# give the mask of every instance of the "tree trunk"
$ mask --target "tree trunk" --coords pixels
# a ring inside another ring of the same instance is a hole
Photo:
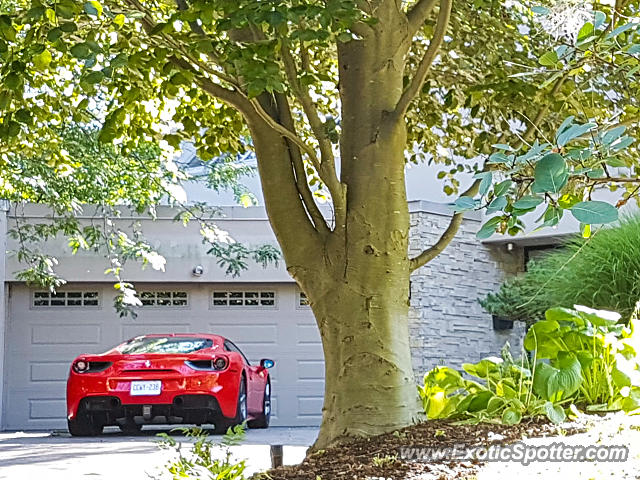
[[[346,189],[346,214],[329,234],[304,226],[301,198],[292,192],[285,196],[297,201],[282,202],[286,188],[293,188],[291,161],[292,147],[258,122],[250,122],[267,210],[289,271],[309,298],[322,338],[325,360],[325,397],[321,430],[314,448],[319,449],[348,438],[376,435],[410,425],[421,416],[409,346],[408,313],[410,264],[408,258],[409,215],[405,189],[404,154],[407,139],[404,120],[392,114],[403,91],[404,60],[409,44],[406,17],[399,11],[395,2],[381,2],[375,13],[384,28],[373,26],[366,39],[338,44],[341,104],[340,181]],[[280,122],[285,118],[276,108],[269,113]]]
[[[331,287],[320,294],[312,294],[312,307],[322,335],[325,363],[325,395],[321,429],[314,448],[321,449],[332,443],[353,437],[370,436],[399,429],[415,422],[419,415],[419,406],[409,347],[407,307],[408,282],[405,275],[398,275],[393,278],[386,278],[375,288],[352,282],[333,282]]]

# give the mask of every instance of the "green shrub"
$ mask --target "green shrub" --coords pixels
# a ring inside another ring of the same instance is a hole
[[[529,330],[524,340],[524,348],[533,354],[530,362],[526,354],[514,362],[507,343],[500,358],[488,357],[475,364],[462,364],[463,370],[474,379],[466,378],[456,370],[443,366],[434,368],[425,375],[423,386],[418,387],[427,418],[451,418],[472,423],[482,422],[519,423],[523,417],[545,415],[556,424],[566,419],[565,407],[577,405],[589,410],[623,410],[628,413],[640,413],[640,351],[637,310],[627,326],[617,323],[621,316],[614,312],[595,310],[577,305],[575,309],[555,308],[547,311],[545,320],[535,323]]]
[[[506,281],[499,290],[478,301],[490,313],[512,319],[532,322],[544,318],[544,313],[547,309],[558,306],[570,308],[574,305],[589,305],[594,308],[617,311],[626,319],[630,316],[640,295],[640,216],[624,218],[618,227],[601,229],[588,239],[575,238],[567,243],[564,248],[528,265],[528,272]]]
[[[418,388],[425,412],[428,418],[452,418],[468,423],[491,422],[509,424],[518,424],[524,416],[546,415],[556,423],[564,420],[564,412],[561,408],[558,413],[551,402],[546,402],[533,393],[533,366],[524,354],[518,362],[513,360],[507,343],[502,351],[501,357],[488,357],[475,364],[466,363],[462,365],[463,370],[474,379],[467,379],[459,372],[449,367],[439,366],[428,372],[424,378],[424,385]]]
[[[246,469],[245,460],[235,460],[232,456],[230,447],[239,443],[244,437],[244,427],[239,425],[229,429],[219,444],[210,440],[205,431],[199,428],[186,428],[178,429],[194,442],[186,452],[181,442],[176,441],[173,437],[165,433],[159,434],[162,439],[159,443],[160,448],[173,451],[175,456],[165,465],[165,470],[171,480],[200,479],[233,480],[245,480],[244,473]]]
[[[548,359],[549,363],[539,363],[533,383],[534,392],[542,398],[552,401],[570,397],[574,403],[586,406],[588,410],[622,410],[635,413],[640,407],[639,339],[640,333],[634,331],[638,328],[638,320],[635,315],[626,326],[619,323],[620,315],[615,312],[596,310],[577,305],[574,309],[556,308],[546,311],[546,319],[535,323],[529,330],[524,340],[524,348],[533,351],[538,359]]]

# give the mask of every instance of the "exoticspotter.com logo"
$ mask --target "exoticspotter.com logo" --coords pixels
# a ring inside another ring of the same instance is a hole
[[[444,447],[403,447],[399,449],[399,457],[406,461],[420,462],[457,461],[504,462],[516,462],[525,465],[535,462],[626,462],[630,453],[627,446],[619,445],[570,445],[563,443],[554,443],[547,445],[528,445],[522,442],[512,444],[506,445],[475,446],[471,447],[461,444]]]

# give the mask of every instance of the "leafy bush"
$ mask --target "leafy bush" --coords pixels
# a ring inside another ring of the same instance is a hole
[[[626,319],[630,316],[640,295],[640,216],[624,218],[617,227],[601,229],[588,239],[576,238],[568,242],[563,249],[549,254],[541,260],[529,263],[527,272],[504,283],[499,290],[479,301],[488,312],[515,320],[534,321],[544,318],[544,313],[547,309],[558,306],[589,305],[594,308],[617,311]]]
[[[626,326],[618,323],[621,317],[615,312],[596,310],[576,305],[574,309],[556,308],[547,311],[545,320],[535,323],[528,332],[524,340],[524,348],[533,351],[538,359],[549,359],[549,364],[540,362],[534,378],[533,391],[541,397],[552,401],[570,397],[575,403],[584,405],[589,410],[622,410],[635,413],[640,407],[640,382],[638,333],[634,333],[638,326],[638,319],[635,315]]]
[[[219,444],[212,442],[204,431],[199,428],[188,428],[178,429],[186,436],[194,441],[185,455],[182,443],[177,441],[171,436],[165,433],[159,434],[162,439],[159,443],[160,448],[174,451],[175,457],[165,467],[166,472],[172,480],[197,479],[203,479],[207,478],[219,480],[245,480],[244,472],[246,468],[245,460],[236,461],[232,456],[230,447],[239,443],[244,437],[244,431],[243,426],[239,425],[228,430]],[[216,451],[221,455],[215,455]]]
[[[590,410],[623,410],[629,413],[640,413],[640,373],[637,353],[640,349],[638,334],[633,335],[639,324],[635,314],[627,326],[619,324],[620,315],[614,312],[595,310],[576,305],[575,309],[556,308],[546,311],[546,320],[535,323],[524,338],[524,348],[532,353],[533,361],[523,354],[520,360],[515,362],[506,343],[500,358],[488,357],[475,364],[462,364],[463,370],[475,380],[466,378],[459,372],[446,366],[436,367],[424,376],[424,385],[418,388],[427,418],[453,418],[466,422],[497,422],[507,424],[518,424],[524,416],[547,416],[554,424],[566,420],[566,407],[576,410],[574,404]]]
[[[501,357],[488,357],[475,364],[466,363],[461,366],[467,374],[477,379],[471,380],[463,377],[461,373],[449,367],[439,366],[428,372],[424,378],[424,386],[418,387],[423,406],[428,418],[454,418],[468,423],[491,422],[510,424],[518,424],[524,416],[546,415],[557,424],[565,419],[564,410],[559,408],[550,401],[545,401],[533,393],[533,366],[524,354],[518,362],[513,360],[507,343],[502,351]]]

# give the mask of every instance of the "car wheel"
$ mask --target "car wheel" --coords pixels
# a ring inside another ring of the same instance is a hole
[[[90,414],[79,409],[78,413],[74,419],[68,419],[68,427],[69,433],[73,436],[95,436],[101,434],[103,430],[103,425],[95,422],[93,418]]]
[[[236,416],[231,419],[226,419],[221,415],[218,421],[214,426],[214,433],[223,434],[227,432],[228,428],[243,424],[247,418],[247,404],[246,383],[245,376],[241,377],[236,410]]]
[[[118,425],[122,432],[128,435],[134,435],[140,433],[142,428],[142,424],[138,424],[132,419],[128,419],[123,423]]]
[[[271,390],[270,383],[268,382],[266,383],[263,399],[263,406],[262,413],[255,418],[255,419],[248,422],[249,428],[268,428],[270,420],[271,412]]]

